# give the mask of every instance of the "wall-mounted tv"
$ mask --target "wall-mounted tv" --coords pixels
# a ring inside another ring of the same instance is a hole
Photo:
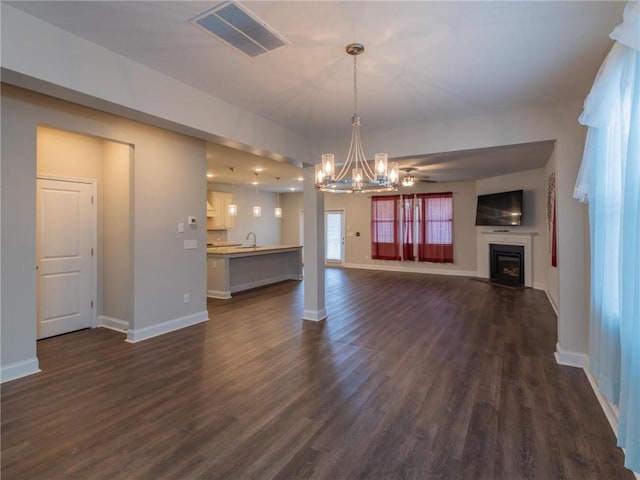
[[[482,195],[477,196],[476,226],[520,226],[522,221],[523,189],[513,191]]]

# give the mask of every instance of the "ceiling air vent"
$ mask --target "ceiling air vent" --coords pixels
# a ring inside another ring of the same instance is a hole
[[[290,44],[283,36],[279,34],[245,7],[236,2],[226,1],[191,19],[190,22],[250,57],[255,57],[284,46]]]

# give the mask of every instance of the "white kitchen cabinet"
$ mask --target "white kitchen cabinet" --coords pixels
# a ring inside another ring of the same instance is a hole
[[[231,193],[211,191],[207,193],[209,197],[208,200],[212,208],[207,208],[207,230],[228,230],[233,228],[233,216],[230,216],[228,212],[228,207],[233,201]]]

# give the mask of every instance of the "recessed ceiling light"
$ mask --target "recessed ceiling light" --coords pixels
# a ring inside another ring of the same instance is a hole
[[[297,177],[298,182],[299,181],[303,181],[304,180],[303,177]]]
[[[211,172],[207,172],[206,176],[208,177],[206,178],[213,178],[214,176],[215,175]]]
[[[253,181],[252,184],[254,185],[258,185],[258,182],[257,181]]]
[[[263,170],[263,168],[256,168],[255,171],[258,172],[262,172]]]

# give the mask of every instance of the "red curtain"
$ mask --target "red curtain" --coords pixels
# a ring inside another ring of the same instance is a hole
[[[391,196],[376,196],[372,197],[371,208],[371,258],[383,260],[400,260],[398,211],[400,195],[393,195]]]
[[[453,263],[453,203],[452,192],[418,194],[419,216],[418,260],[437,263]]]
[[[414,247],[414,200],[412,196],[410,197],[404,196],[402,197],[403,209],[402,232],[402,256],[403,260],[411,261],[415,260]]]

